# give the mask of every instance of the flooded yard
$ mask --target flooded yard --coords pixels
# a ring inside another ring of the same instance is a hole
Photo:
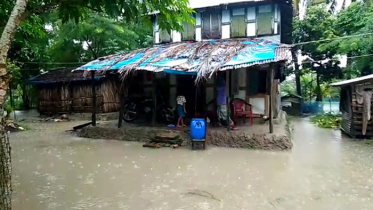
[[[210,147],[205,151],[192,151],[188,148],[172,149],[168,148],[156,149],[143,148],[141,143],[86,139],[79,138],[66,131],[81,122],[55,123],[29,123],[30,131],[11,134],[13,165],[13,209],[22,210],[111,209],[109,210],[132,209],[136,210],[143,209],[153,210],[167,209],[171,210],[182,209],[247,209],[254,210],[275,209],[330,210],[373,209],[373,146],[342,137],[340,131],[319,129],[304,119],[294,121],[294,146],[291,152],[278,152]]]

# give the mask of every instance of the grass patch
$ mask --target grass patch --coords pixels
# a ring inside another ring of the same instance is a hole
[[[322,128],[337,128],[340,126],[341,120],[341,115],[339,114],[323,113],[325,114],[318,114],[311,117],[311,122]]]
[[[365,139],[364,142],[366,145],[373,145],[373,140],[369,139]]]
[[[31,130],[30,127],[24,124],[18,124],[20,128],[21,126],[24,130],[25,131]]]

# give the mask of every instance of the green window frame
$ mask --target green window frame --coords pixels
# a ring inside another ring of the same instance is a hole
[[[256,17],[257,21],[257,35],[272,35],[273,33],[273,18],[274,12],[273,5],[264,5],[262,6],[258,6],[257,9]]]

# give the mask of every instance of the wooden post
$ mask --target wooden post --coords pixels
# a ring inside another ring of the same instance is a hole
[[[97,108],[96,101],[96,97],[95,80],[95,71],[93,70],[91,71],[92,87],[92,125],[95,126],[96,126],[96,114]]]
[[[124,101],[124,97],[123,92],[121,92],[120,96],[120,100],[119,115],[118,124],[118,128],[121,128],[122,126],[123,117]]]
[[[227,80],[228,88],[228,94],[226,103],[227,115],[227,130],[230,131],[230,114],[231,116],[230,111],[230,103],[231,97],[230,99],[231,95],[231,70],[227,70],[228,76],[228,82]]]
[[[269,84],[270,82],[269,87],[269,129],[270,133],[273,133],[273,99],[272,101],[273,93],[272,89],[273,81],[273,68],[274,68],[271,64],[270,69],[270,75]]]
[[[121,84],[119,90],[120,90],[119,97],[120,101],[119,114],[118,124],[118,128],[121,128],[122,126],[124,111],[124,103],[125,91],[128,86],[126,85],[127,79],[122,83],[119,78],[119,76],[116,78],[117,82],[117,83]]]
[[[152,75],[152,80],[153,92],[152,96],[153,94],[153,102],[152,119],[152,126],[154,127],[156,123],[156,115],[157,105],[156,107],[157,101],[156,102],[157,97],[156,86],[157,85],[156,82],[156,77],[154,72]]]
[[[205,122],[205,141],[204,145],[206,144],[208,128],[206,127],[208,127],[207,118],[207,104],[206,100],[207,96],[206,97],[207,91],[206,92],[207,86],[207,80],[204,80],[202,86],[202,94],[203,110],[203,115]]]

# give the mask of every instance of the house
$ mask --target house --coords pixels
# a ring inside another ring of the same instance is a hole
[[[190,5],[197,13],[191,14],[195,19],[195,25],[184,23],[184,30],[180,33],[176,31],[169,32],[160,29],[157,23],[157,15],[153,15],[154,47],[136,50],[126,54],[119,54],[107,56],[91,62],[75,70],[88,71],[96,72],[109,71],[118,73],[121,79],[142,75],[145,95],[155,95],[154,84],[161,79],[170,105],[175,106],[177,92],[182,91],[187,94],[188,101],[187,105],[188,113],[195,114],[206,108],[205,104],[214,100],[216,93],[216,76],[226,70],[226,88],[227,96],[243,99],[252,105],[254,116],[258,117],[272,114],[275,118],[280,108],[279,86],[281,75],[281,71],[287,61],[291,58],[290,49],[292,26],[292,17],[293,9],[290,1],[286,0],[273,1],[269,0],[227,0],[205,1],[190,0]]]
[[[372,118],[371,107],[372,100],[373,78],[373,74],[365,76],[330,84],[331,87],[340,87],[340,111],[342,114],[341,124],[340,129],[345,133],[350,136],[354,138],[373,138],[373,123],[370,119]]]
[[[174,30],[170,34],[166,31],[158,28],[156,15],[154,18],[154,43],[159,44],[188,42],[186,41],[198,42],[206,40],[238,40],[241,38],[257,38],[277,43],[291,44],[292,22],[292,18],[293,8],[290,1],[279,0],[275,1],[266,0],[258,1],[226,0],[206,1],[190,0],[190,5],[196,12],[193,16],[195,19],[195,25],[188,24],[184,24],[184,31],[180,33]],[[269,111],[269,96],[268,92],[269,72],[270,66],[265,64],[247,68],[242,68],[232,71],[232,85],[231,89],[234,96],[244,99],[253,105],[253,111],[255,116],[268,115]],[[177,85],[185,84],[186,79],[175,74],[169,74],[170,96],[170,104],[175,105],[174,99],[179,88]],[[282,64],[278,64],[276,68],[273,92],[276,98],[280,98],[278,87]],[[214,92],[215,82],[214,78],[207,80],[207,90],[206,102],[211,101],[214,97]],[[281,105],[277,103],[274,107],[278,110]],[[275,103],[279,100],[274,100]],[[229,80],[227,74],[227,81]]]
[[[71,72],[71,69],[61,69],[52,70],[29,79],[27,83],[34,85],[37,89],[37,108],[39,113],[44,114],[69,113],[79,113],[92,112],[92,81],[91,77],[85,77],[82,72]],[[108,74],[101,73],[95,75],[95,83],[97,103],[97,111],[103,113],[119,111],[119,101],[120,101],[116,76]]]
[[[294,116],[301,116],[302,114],[302,109],[301,105],[302,101],[302,97],[296,94],[288,94],[281,97],[281,104],[282,110],[283,110],[288,114]]]

